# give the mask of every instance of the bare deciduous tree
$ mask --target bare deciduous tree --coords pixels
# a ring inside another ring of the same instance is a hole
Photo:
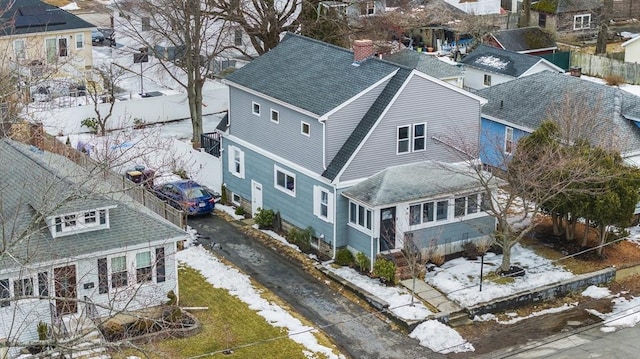
[[[115,4],[122,15],[118,18],[123,38],[127,37],[128,45],[132,56],[147,51],[155,57],[154,62],[180,86],[186,90],[193,131],[192,140],[194,148],[199,148],[202,131],[203,87],[207,78],[213,77],[215,61],[229,47],[228,42],[233,30],[229,22],[218,15],[220,11],[207,1],[191,0],[187,1],[177,0],[146,0],[140,1],[126,0]]]

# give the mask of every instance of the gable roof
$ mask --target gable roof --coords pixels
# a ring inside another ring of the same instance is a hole
[[[412,71],[401,67],[396,74],[387,84],[374,103],[368,110],[345,142],[324,171],[322,176],[331,180],[334,180],[372,128],[382,113],[409,76]]]
[[[226,80],[229,85],[238,85],[287,103],[316,115],[322,116],[396,71],[399,66],[373,58],[355,65],[352,51],[288,32],[278,46],[227,76]]]
[[[416,201],[433,198],[445,194],[452,194],[475,190],[481,187],[476,173],[465,164],[447,164],[434,161],[421,162],[390,167],[351,187],[343,192],[344,196],[372,207],[383,206],[398,203]]]
[[[582,11],[586,10],[595,11],[603,6],[601,0],[540,0],[530,6],[532,10],[553,14],[557,14],[569,12]]]
[[[437,59],[433,56],[406,49],[399,52],[392,54],[383,55],[383,59],[404,66],[415,69],[430,76],[440,79],[446,79],[455,78],[463,76],[461,68],[444,62]]]
[[[121,250],[130,246],[142,245],[161,240],[169,241],[185,236],[185,232],[157,216],[116,191],[99,186],[104,184],[96,174],[92,176],[79,166],[64,157],[40,150],[34,147],[6,139],[0,139],[0,188],[0,215],[5,224],[0,232],[2,239],[0,251],[7,251],[16,260],[33,264],[42,261],[51,261],[67,258],[76,258],[95,253],[111,250]],[[46,217],[107,207],[113,207],[109,210],[110,228],[53,238],[44,221]],[[0,268],[13,268],[16,262],[3,255],[0,259]]]
[[[541,29],[537,26],[529,27],[496,31],[490,35],[501,45],[503,49],[516,52],[523,53],[531,52],[532,50],[549,49],[557,49],[557,45],[552,36]]]
[[[0,0],[0,9],[2,9],[0,16],[0,36],[4,36],[48,32],[52,32],[77,29],[84,29],[96,27],[96,26],[68,12],[57,7],[43,2],[39,0]]]
[[[622,47],[626,47],[632,44],[633,43],[637,42],[638,39],[640,39],[640,36],[638,35],[637,35],[626,41],[621,44]]]
[[[539,57],[529,55],[501,49],[481,44],[472,52],[463,58],[461,62],[466,66],[509,76],[518,78],[538,63],[544,62],[552,67],[556,67],[558,71],[562,71],[560,68]]]
[[[611,87],[564,74],[547,71],[538,73],[477,91],[475,92],[489,101],[481,110],[483,117],[489,117],[523,127],[530,130],[535,130],[547,117],[548,109],[562,102],[567,95],[588,100],[594,107],[598,118],[602,120],[599,133],[608,133],[607,139],[617,138],[622,153],[640,150],[640,128],[630,120],[640,121],[640,97],[634,95],[615,87]],[[606,138],[602,137],[591,140],[597,144]]]

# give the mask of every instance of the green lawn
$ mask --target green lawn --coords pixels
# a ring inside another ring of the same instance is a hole
[[[143,346],[144,350],[152,357],[163,358],[187,358],[218,351],[233,347],[234,354],[230,355],[219,354],[203,357],[210,358],[257,358],[261,359],[274,358],[306,358],[303,354],[304,347],[285,336],[286,330],[271,325],[239,299],[228,294],[226,290],[212,287],[200,273],[190,268],[181,266],[179,273],[180,305],[184,307],[208,307],[208,310],[193,311],[202,326],[202,331],[196,335],[188,338],[178,339],[169,339]],[[124,358],[128,355],[145,356],[128,350],[112,356],[116,358]]]

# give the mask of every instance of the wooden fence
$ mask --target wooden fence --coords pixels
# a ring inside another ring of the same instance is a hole
[[[184,212],[175,208],[158,198],[150,191],[144,187],[129,180],[124,176],[115,172],[87,155],[59,141],[54,137],[44,132],[40,125],[31,125],[35,127],[32,138],[33,144],[43,150],[58,154],[66,157],[87,170],[92,174],[101,176],[106,182],[113,186],[116,191],[124,193],[134,200],[182,229],[186,229],[186,217]]]
[[[627,84],[640,85],[640,64],[633,63],[629,63],[601,56],[572,52],[571,57],[571,67],[577,67],[581,68],[581,72],[586,75],[603,78],[609,75],[618,75],[622,77]]]

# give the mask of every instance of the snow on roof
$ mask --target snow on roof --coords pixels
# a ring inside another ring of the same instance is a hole
[[[476,59],[475,63],[478,64],[491,67],[498,69],[503,70],[508,66],[509,62],[501,59],[497,57],[490,55],[485,55],[487,56],[482,56],[477,59]]]

